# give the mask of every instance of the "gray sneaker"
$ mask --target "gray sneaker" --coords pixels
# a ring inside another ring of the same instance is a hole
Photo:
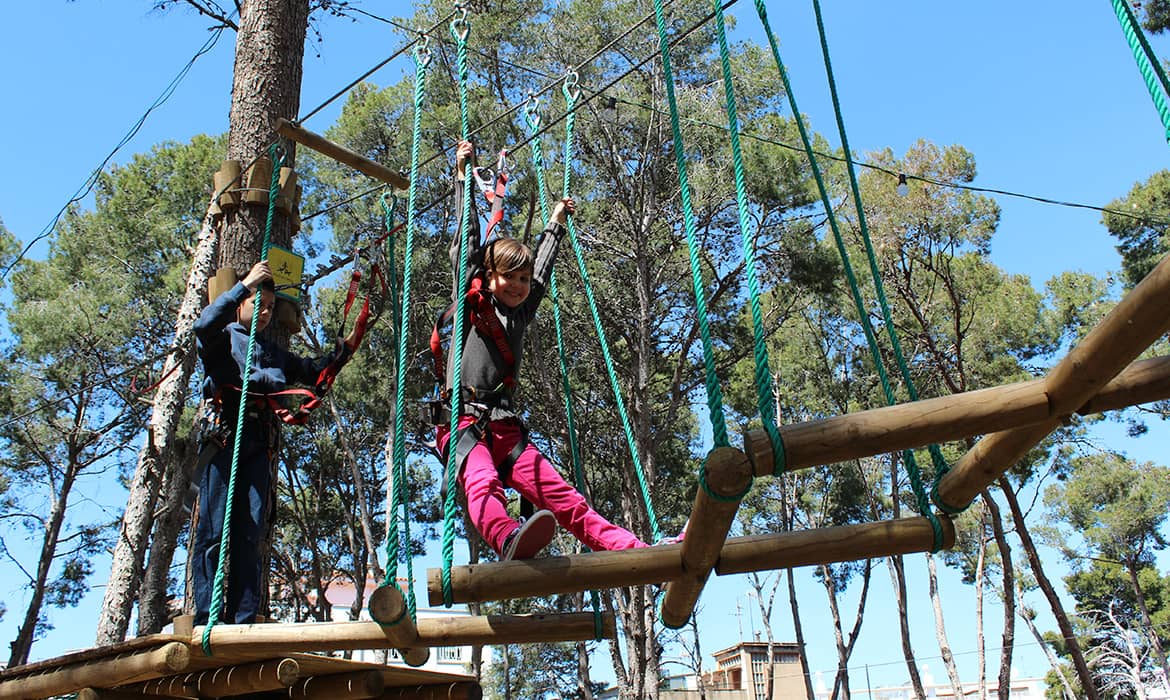
[[[538,510],[506,538],[501,560],[505,561],[535,558],[551,541],[555,533],[556,521],[552,513],[547,510]]]

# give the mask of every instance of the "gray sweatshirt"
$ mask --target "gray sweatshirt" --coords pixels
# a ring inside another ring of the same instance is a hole
[[[492,305],[503,329],[515,360],[511,373],[515,379],[519,376],[525,330],[534,318],[546,291],[546,286],[565,227],[552,222],[542,233],[536,248],[530,295],[521,305],[511,308],[492,298]],[[478,393],[503,391],[502,384],[509,370],[494,340],[480,331],[466,318],[464,318],[461,386],[474,388]],[[478,212],[473,198],[469,226],[470,245],[467,270],[467,286],[474,277],[484,275],[483,255]],[[462,181],[457,181],[455,189],[457,218],[455,230],[449,250],[453,272],[452,300],[456,302],[459,291],[458,271],[464,187]],[[517,417],[514,400],[509,406],[492,409],[491,420]],[[451,388],[454,372],[454,343],[448,351],[446,388]]]

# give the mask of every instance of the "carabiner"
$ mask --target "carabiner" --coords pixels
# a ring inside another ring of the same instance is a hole
[[[470,31],[470,23],[468,20],[468,11],[466,6],[462,3],[456,3],[455,10],[461,14],[451,22],[450,29],[453,37],[461,42],[466,41]]]
[[[420,29],[418,32],[414,53],[416,64],[424,68],[428,66],[432,58],[432,54],[429,48],[429,43],[430,37]]]
[[[540,99],[535,93],[530,91],[528,101],[525,110],[526,118],[531,129],[538,130],[542,120],[539,110],[540,104]]]
[[[579,76],[576,71],[569,71],[566,75],[562,88],[563,93],[568,101],[575,102],[580,96],[581,92],[578,86]]]

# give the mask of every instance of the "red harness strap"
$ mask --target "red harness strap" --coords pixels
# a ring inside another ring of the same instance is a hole
[[[495,170],[488,168],[473,168],[472,172],[479,188],[490,206],[490,213],[486,230],[484,234],[484,240],[490,240],[494,230],[503,221],[507,186],[509,177],[506,159],[508,153],[506,149],[502,149],[499,154]]]
[[[476,277],[471,282],[466,298],[466,305],[472,325],[482,333],[491,338],[507,367],[507,372],[502,382],[506,389],[512,389],[515,384],[514,372],[515,358],[502,323],[497,315],[492,299],[492,293],[484,287],[482,278]],[[430,341],[430,347],[433,358],[436,381],[442,383],[445,379],[445,364],[442,329],[450,323],[456,312],[457,304],[453,303],[440,314],[433,328]]]

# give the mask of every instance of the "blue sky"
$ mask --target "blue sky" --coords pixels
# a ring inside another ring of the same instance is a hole
[[[924,2],[878,3],[843,0],[825,3],[823,11],[850,142],[857,154],[889,146],[898,156],[921,137],[942,145],[961,144],[975,154],[979,174],[975,185],[1101,207],[1167,164],[1165,134],[1108,2],[1068,3],[1058,1],[959,3]],[[167,13],[149,12],[150,3],[42,0],[6,6],[7,37],[0,45],[1,89],[8,107],[0,112],[0,220],[23,241],[32,241],[206,40],[208,21],[183,8]],[[1077,269],[1103,275],[1119,267],[1119,260],[1096,212],[997,196],[1004,215],[992,245],[993,260],[1010,272],[1029,275],[1037,286],[1058,272]],[[218,133],[227,129],[234,35],[226,34],[199,60],[168,102],[157,109],[115,163],[164,140],[184,141],[199,133]],[[366,18],[357,23],[329,18],[319,25],[323,39],[307,49],[302,114],[397,49],[404,37],[386,25]],[[816,130],[837,142],[810,4],[772,1],[767,5],[799,103]],[[866,664],[876,685],[904,680],[885,566],[877,568],[865,630],[853,659],[855,688],[863,685]],[[700,619],[708,652],[723,648],[760,625],[741,577],[713,580]],[[965,677],[974,674],[973,592],[944,570],[944,596],[953,645]],[[823,596],[807,570],[799,572],[812,667],[830,677],[836,662],[829,625],[812,623],[826,613]],[[35,659],[86,643],[96,622],[96,603],[91,599],[77,612],[52,612],[58,629],[33,649]],[[941,676],[921,561],[909,564],[916,649],[937,678]],[[1134,442],[1108,426],[1097,433],[1105,443],[1143,459],[1159,459],[1167,428],[1154,425],[1151,435]],[[0,638],[12,639],[22,604],[19,575],[0,562],[0,599],[8,602]],[[1015,664],[1022,676],[1043,675],[1046,662],[1021,626]],[[122,507],[122,492],[114,485],[93,483],[85,495],[114,513]],[[750,2],[733,7],[742,36],[761,36]],[[368,10],[389,16],[410,14],[406,3],[368,3]],[[309,129],[324,131],[336,116],[340,102],[308,122]],[[394,64],[372,77],[383,86],[400,78],[404,67]],[[988,646],[998,645],[997,609],[989,610]],[[792,639],[786,613],[774,619],[777,639]],[[1159,39],[1155,50],[1166,56],[1166,43]],[[595,670],[606,675],[604,659]]]

